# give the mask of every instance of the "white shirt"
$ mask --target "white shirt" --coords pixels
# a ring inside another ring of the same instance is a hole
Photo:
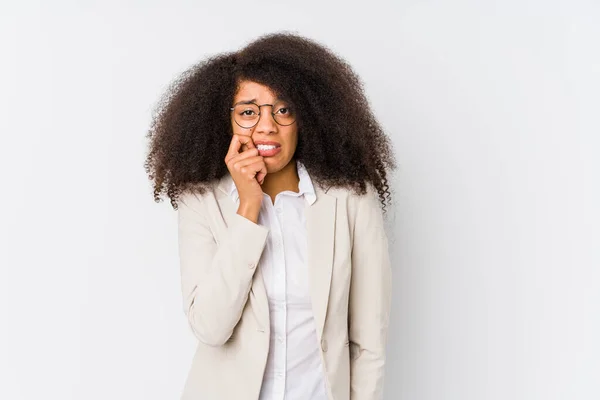
[[[269,302],[271,339],[267,363],[260,394],[260,400],[327,400],[324,376],[309,290],[305,209],[317,199],[311,179],[303,164],[297,161],[297,167],[299,178],[299,192],[285,191],[278,193],[273,204],[269,195],[265,192],[258,220],[259,224],[269,228],[267,242],[260,259],[260,266]],[[239,195],[233,180],[229,194],[239,206]]]

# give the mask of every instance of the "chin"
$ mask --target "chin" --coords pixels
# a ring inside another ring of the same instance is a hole
[[[272,174],[277,172],[281,170],[286,166],[288,165],[290,161],[288,161],[284,163],[283,162],[267,158],[266,160],[265,158],[265,162],[267,169],[267,173],[271,173]]]
[[[267,173],[269,174],[273,174],[281,170],[282,168],[282,166],[278,165],[269,165],[269,163],[265,163],[267,164]]]

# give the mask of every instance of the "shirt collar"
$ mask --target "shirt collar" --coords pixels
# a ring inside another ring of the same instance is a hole
[[[296,160],[299,179],[299,189],[298,196],[303,195],[310,206],[316,201],[316,195],[313,183],[308,172],[303,163],[298,160]],[[229,194],[236,203],[239,198],[237,188],[233,179],[229,179],[231,180]]]

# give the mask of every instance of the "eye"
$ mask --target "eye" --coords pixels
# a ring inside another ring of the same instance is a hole
[[[248,109],[249,110],[244,110],[240,112],[240,115],[245,116],[250,116],[254,114],[255,114],[254,110]]]
[[[282,107],[277,110],[277,113],[284,115],[289,114],[290,112],[289,108],[287,107]]]

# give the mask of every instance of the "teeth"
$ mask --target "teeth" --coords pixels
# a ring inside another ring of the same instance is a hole
[[[257,145],[257,148],[261,150],[266,150],[275,149],[276,147],[277,146],[267,145]]]

